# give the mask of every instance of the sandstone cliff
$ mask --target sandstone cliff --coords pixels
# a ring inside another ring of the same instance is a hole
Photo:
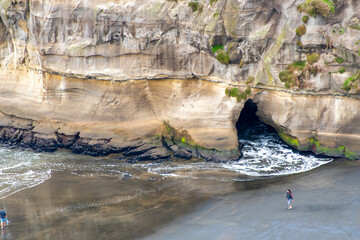
[[[359,98],[360,64],[360,0],[338,0],[332,5],[318,5],[309,11],[309,6],[299,7],[305,1],[295,0],[114,0],[37,0],[1,0],[0,45],[0,137],[4,142],[23,147],[52,151],[58,148],[68,148],[77,153],[100,155],[119,153],[136,160],[150,160],[174,156],[187,159],[195,157],[218,161],[236,159],[240,156],[237,135],[236,122],[246,100],[250,99],[257,104],[260,119],[275,128],[286,142],[299,149],[334,156],[345,156],[352,159],[360,157],[360,102]]]

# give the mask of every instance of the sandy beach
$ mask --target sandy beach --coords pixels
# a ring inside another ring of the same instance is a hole
[[[148,240],[153,239],[215,239],[219,240],[242,239],[321,239],[360,239],[360,199],[359,195],[360,185],[360,162],[341,161],[332,163],[310,172],[282,178],[244,183],[234,183],[237,187],[237,192],[212,199],[201,205],[193,212],[157,230],[156,234],[143,238]],[[285,192],[287,188],[292,188],[295,199],[293,210],[287,210],[287,204],[285,198]]]
[[[50,179],[36,187],[18,192],[5,199],[7,210],[11,223],[2,233],[2,239],[140,239],[287,239],[290,233],[292,239],[360,239],[359,181],[360,162],[337,161],[309,172],[280,178],[242,182],[184,178],[157,178],[143,173],[142,177],[122,180],[117,177],[89,175],[79,176],[63,172],[55,172]],[[286,210],[285,191],[288,187],[292,189],[295,199],[293,210]]]

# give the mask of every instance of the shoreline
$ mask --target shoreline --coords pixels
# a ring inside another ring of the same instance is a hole
[[[145,240],[180,239],[223,239],[263,239],[267,240],[278,239],[287,239],[290,234],[292,239],[360,239],[360,231],[358,227],[360,220],[360,198],[358,194],[360,188],[358,184],[360,180],[360,161],[338,160],[308,172],[279,178],[242,183],[238,183],[236,192],[227,194],[221,197],[215,197],[202,204],[193,211],[160,228],[156,233],[141,239]],[[285,192],[288,187],[293,191],[295,200],[292,210],[288,210],[285,198]]]
[[[108,176],[88,175],[80,176],[65,172],[54,172],[51,178],[38,186],[15,193],[5,199],[8,215],[11,223],[2,234],[2,239],[106,239],[239,239],[235,236],[245,236],[241,239],[276,239],[289,230],[296,232],[307,230],[310,225],[323,223],[328,224],[327,219],[334,219],[333,228],[338,229],[336,218],[340,217],[339,224],[348,226],[351,235],[354,227],[341,216],[351,216],[351,222],[360,221],[360,214],[350,215],[355,211],[359,212],[359,197],[354,193],[360,190],[356,184],[360,179],[357,173],[360,169],[360,161],[338,160],[308,172],[288,176],[243,182],[169,177],[157,178],[148,173],[139,174],[136,178],[120,180],[118,176]],[[286,188],[291,188],[295,197],[294,209],[290,211],[286,210],[285,192]],[[324,234],[321,224],[318,235],[316,231],[308,235],[300,234],[293,239],[304,239]],[[360,232],[355,231],[351,236],[360,238]],[[351,197],[355,198],[354,201],[346,201]],[[331,204],[327,203],[326,198],[331,200]],[[335,234],[339,239],[344,236]]]
[[[76,239],[80,240],[103,239],[134,239],[152,234],[156,228],[184,214],[193,211],[198,204],[216,195],[221,195],[235,190],[230,182],[225,182],[176,178],[155,178],[152,174],[144,173],[138,178],[120,180],[118,176],[103,176],[93,175],[79,176],[64,172],[54,172],[50,179],[39,185],[10,195],[5,199],[10,225],[3,231],[2,239]]]

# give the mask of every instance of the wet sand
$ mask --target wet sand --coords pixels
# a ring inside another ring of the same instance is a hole
[[[153,239],[159,240],[166,239],[215,239],[219,240],[232,239],[319,239],[360,239],[360,162],[334,162],[320,168],[307,173],[270,180],[265,180],[246,183],[237,183],[237,192],[212,199],[201,205],[194,211],[157,230],[157,233],[144,238],[148,240]],[[285,192],[287,188],[292,188],[295,200],[293,210],[287,210],[287,203],[285,199]]]
[[[136,178],[122,180],[114,176],[101,176],[91,175],[79,176],[64,172],[55,172],[49,180],[38,186],[13,194],[5,199],[7,210],[11,223],[2,234],[2,239],[136,239],[140,238],[147,239],[287,239],[290,233],[291,239],[360,239],[360,233],[360,173],[360,162],[338,161],[306,173],[281,178],[244,182],[220,181],[209,178],[194,179],[178,178],[160,178],[146,173],[138,174]],[[286,210],[285,189],[293,189],[295,200],[293,210]]]
[[[47,181],[33,188],[21,191],[6,198],[5,201],[8,215],[11,223],[2,233],[2,239],[75,239],[79,240],[104,239],[133,239],[153,234],[156,228],[175,219],[183,214],[193,211],[196,205],[215,195],[221,195],[234,191],[234,187],[231,182],[220,182],[216,180],[201,180],[177,178],[162,178],[156,175],[145,173],[138,173],[135,178],[122,180],[114,176],[103,176],[91,175],[79,176],[63,172],[57,172]]]

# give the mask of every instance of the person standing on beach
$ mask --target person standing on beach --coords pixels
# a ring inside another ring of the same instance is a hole
[[[6,213],[2,207],[0,210],[1,229],[3,229],[6,225]]]
[[[286,194],[286,198],[288,202],[288,209],[292,209],[292,207],[291,202],[295,200],[294,199],[292,195],[292,193],[290,189],[288,189]]]

